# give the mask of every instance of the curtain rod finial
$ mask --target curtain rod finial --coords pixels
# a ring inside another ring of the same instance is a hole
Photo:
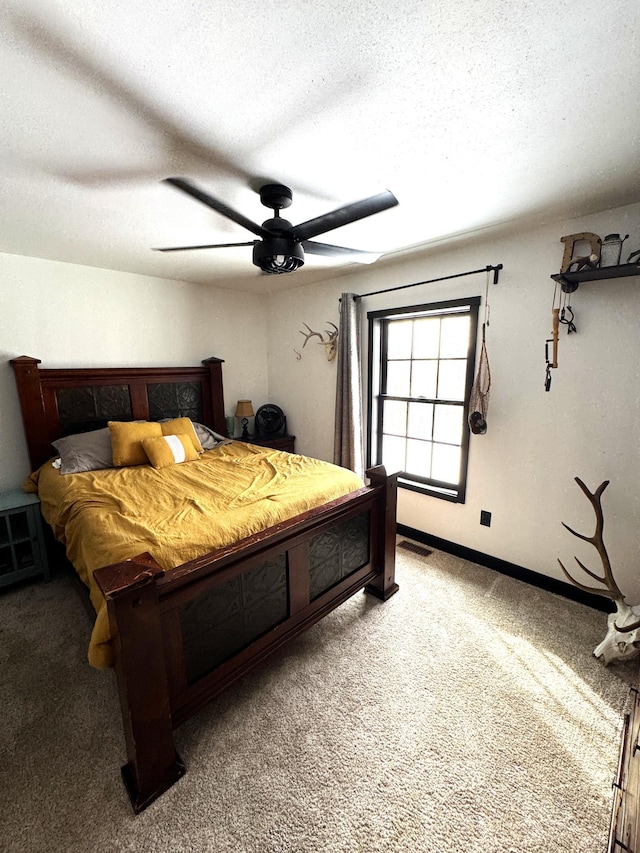
[[[503,269],[503,264],[501,263],[495,266],[489,265],[486,268],[487,272],[492,271],[494,272],[493,282],[494,286],[498,284],[499,276],[499,271]]]

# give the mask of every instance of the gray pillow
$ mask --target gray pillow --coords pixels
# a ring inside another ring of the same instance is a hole
[[[197,436],[204,450],[212,449],[224,443],[224,444],[231,443],[228,438],[217,433],[205,425],[196,422],[192,422]]]
[[[61,458],[61,474],[79,473],[113,467],[112,449],[110,432],[108,428],[104,428],[84,433],[80,433],[61,438],[52,443]]]

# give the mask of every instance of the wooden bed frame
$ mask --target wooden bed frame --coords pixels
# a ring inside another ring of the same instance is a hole
[[[128,761],[121,770],[135,813],[139,813],[183,775],[186,769],[176,751],[173,734],[175,729],[285,642],[301,633],[361,589],[385,601],[399,589],[395,581],[396,479],[379,466],[366,472],[370,485],[166,572],[146,553],[93,573],[107,602]],[[226,435],[221,359],[204,359],[201,367],[153,368],[39,369],[40,360],[23,356],[12,359],[33,471],[55,454],[50,443],[63,435],[105,426],[106,421],[188,416]]]

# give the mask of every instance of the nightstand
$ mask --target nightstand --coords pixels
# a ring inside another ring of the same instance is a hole
[[[246,439],[248,443],[285,451],[294,453],[295,436],[291,435],[284,435],[274,436],[255,434]]]
[[[0,492],[0,588],[28,578],[43,575],[46,580],[50,581],[50,575],[45,548],[41,519],[39,498],[34,494],[29,494],[19,489]]]

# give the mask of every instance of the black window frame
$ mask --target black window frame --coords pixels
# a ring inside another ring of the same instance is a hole
[[[383,411],[382,400],[397,398],[385,394],[387,358],[388,321],[433,316],[443,316],[468,313],[470,319],[469,338],[466,360],[465,393],[463,405],[463,429],[460,447],[461,451],[460,479],[453,489],[452,484],[399,471],[398,485],[403,488],[457,503],[465,503],[466,495],[470,432],[468,424],[469,401],[474,379],[478,326],[478,317],[481,296],[463,298],[367,312],[368,326],[368,392],[367,415],[367,467],[380,464],[382,457],[382,433]],[[460,401],[451,401],[418,397],[402,397],[408,401],[415,400],[437,404],[461,405]]]

